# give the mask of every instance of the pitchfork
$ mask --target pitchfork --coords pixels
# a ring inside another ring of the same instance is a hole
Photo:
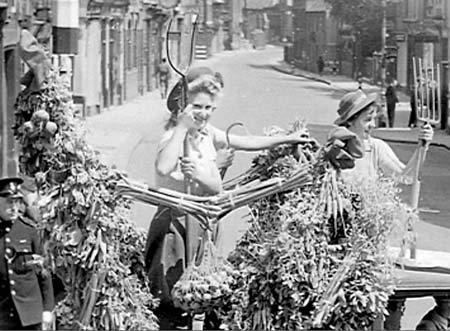
[[[187,104],[187,83],[186,76],[192,63],[194,50],[194,40],[198,17],[198,15],[194,14],[192,22],[193,23],[192,28],[190,44],[190,48],[189,61],[187,66],[184,72],[177,68],[172,61],[169,46],[169,40],[170,30],[172,23],[172,19],[169,20],[166,36],[166,50],[168,62],[171,67],[177,74],[181,76],[180,96],[178,112],[183,111]],[[185,256],[187,266],[191,261],[191,252],[190,248],[191,240],[190,236],[192,236],[190,229],[190,218],[188,214],[185,217],[186,245]],[[183,153],[183,157],[188,157],[190,153],[189,139],[187,134],[184,140]],[[192,190],[192,183],[189,178],[185,178],[184,183],[185,189],[185,193],[190,194]]]
[[[417,59],[413,58],[414,97],[415,97],[416,114],[417,120],[427,124],[435,125],[439,123],[441,116],[440,66],[427,63],[424,65],[421,58]],[[415,169],[414,169],[410,203],[413,210],[418,210],[421,180],[421,168],[426,156],[429,143],[421,139],[419,143],[417,162]],[[415,258],[416,253],[415,242],[411,248],[411,258]],[[436,81],[434,73],[436,69]]]
[[[174,64],[170,56],[169,43],[169,36],[172,23],[172,19],[170,19],[167,30],[166,39],[166,50],[168,62],[171,67],[177,74],[181,76],[180,96],[178,112],[183,111],[187,104],[187,93],[188,85],[186,76],[192,63],[194,51],[195,37],[198,15],[193,14],[191,35],[189,60],[186,68],[184,72],[178,69]],[[185,257],[187,267],[192,262],[191,249],[191,242],[199,239],[197,238],[192,238],[193,234],[191,230],[191,217],[186,213],[185,220],[185,231],[186,235],[185,240]],[[196,314],[190,318],[191,330],[203,330],[203,323],[205,316],[204,314]],[[190,153],[190,148],[188,135],[185,136],[183,150],[183,156],[188,157]],[[192,181],[188,178],[184,178],[185,193],[191,194],[192,188]]]
[[[416,65],[416,59],[413,57],[413,68],[415,101],[417,120],[428,124],[436,125],[439,124],[441,115],[441,102],[440,79],[440,68],[438,63],[435,67],[432,62],[430,68],[427,62],[424,67],[423,60],[419,58]],[[418,157],[418,163],[415,169],[413,179],[413,183],[411,195],[411,205],[413,209],[417,209],[419,200],[420,190],[421,165],[425,159],[428,147],[428,143],[422,140],[419,142]],[[418,81],[420,82],[420,90],[419,92]],[[436,69],[436,81],[434,73]]]

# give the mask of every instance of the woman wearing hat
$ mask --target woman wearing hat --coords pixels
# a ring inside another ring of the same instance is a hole
[[[217,102],[223,86],[223,81],[220,75],[205,67],[198,67],[190,70],[184,81],[180,81],[173,89],[169,95],[167,105],[172,114],[166,125],[166,130],[158,147],[156,162],[156,185],[160,187],[180,191],[185,191],[184,180],[187,176],[191,181],[191,194],[200,195],[213,195],[219,193],[222,189],[222,181],[216,161],[217,149],[221,146],[228,145],[225,132],[212,126],[209,121],[217,107]],[[146,266],[153,293],[161,298],[160,313],[161,328],[173,328],[175,325],[163,325],[164,318],[163,313],[167,313],[170,320],[174,323],[177,312],[173,307],[170,292],[173,286],[182,274],[185,266],[185,249],[195,252],[198,243],[192,243],[192,247],[185,247],[185,234],[184,217],[179,211],[168,208],[160,207],[150,225],[146,247]],[[245,136],[229,135],[230,148],[240,150],[258,150],[272,147],[284,143],[300,143],[309,141],[307,131],[297,133],[285,137]],[[192,232],[201,234],[201,228],[194,222],[188,229]],[[185,144],[189,151],[188,156],[184,156]],[[200,237],[192,234],[188,236],[195,238]]]
[[[370,132],[375,127],[376,111],[376,95],[365,95],[361,90],[348,93],[342,98],[339,104],[338,114],[338,118],[335,122],[336,125],[345,127],[357,135],[360,140],[364,142],[364,153],[362,158],[356,159],[354,168],[344,170],[343,172],[351,175],[355,178],[376,178],[380,172],[386,176],[398,177],[404,183],[410,182],[410,177],[409,173],[417,158],[415,153],[407,165],[403,164],[395,154],[390,146],[382,140],[370,136]],[[418,139],[428,142],[432,140],[433,136],[433,130],[431,126],[427,124],[420,128]]]

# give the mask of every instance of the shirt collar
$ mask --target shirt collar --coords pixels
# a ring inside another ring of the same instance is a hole
[[[200,139],[206,136],[208,136],[209,132],[208,127],[208,125],[206,126],[200,130],[195,131],[192,135],[191,133],[191,137],[195,139],[200,138]]]

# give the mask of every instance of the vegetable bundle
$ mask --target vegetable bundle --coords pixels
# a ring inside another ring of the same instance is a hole
[[[214,244],[208,239],[204,245],[203,252],[200,264],[198,265],[193,261],[184,272],[182,276],[174,286],[172,290],[172,295],[175,305],[190,313],[204,313],[221,306],[226,299],[231,295],[231,290],[230,286],[233,279],[233,273],[235,272],[227,262],[217,256],[216,250]]]
[[[304,187],[312,182],[309,165],[305,164],[299,166],[297,170],[288,177],[284,178],[277,177],[262,181],[258,180],[248,182],[244,185],[223,192],[217,195],[208,197],[201,197],[163,188],[158,189],[135,183],[125,181],[118,183],[116,191],[117,195],[127,196],[136,200],[157,206],[162,205],[174,208],[193,215],[200,221],[203,226],[209,229],[208,219],[219,219],[234,209],[241,207],[255,201],[274,194]]]
[[[311,157],[305,162],[309,164],[312,183],[295,190],[275,193],[250,204],[252,218],[248,229],[229,256],[229,260],[239,272],[232,285],[233,295],[219,310],[223,320],[229,329],[251,329],[278,330],[317,329],[368,330],[379,315],[386,313],[387,301],[394,288],[393,265],[387,249],[395,240],[407,242],[408,230],[418,216],[398,199],[398,189],[394,181],[382,178],[377,181],[350,182],[343,179],[339,170],[334,168],[327,160],[322,149],[313,150],[306,146],[293,153],[285,153],[287,149],[273,150],[257,157],[254,166],[255,171],[249,170],[253,177],[269,179],[282,173],[288,177],[306,158],[297,156],[302,152]],[[269,167],[261,168],[259,164],[265,164]],[[247,176],[241,176],[245,183]]]

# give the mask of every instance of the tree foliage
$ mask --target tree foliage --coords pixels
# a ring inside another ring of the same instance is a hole
[[[331,14],[337,18],[342,23],[350,27],[351,31],[354,36],[356,41],[359,45],[359,48],[362,56],[371,56],[374,51],[380,51],[381,47],[382,15],[382,4],[380,0],[326,0],[332,7]]]

